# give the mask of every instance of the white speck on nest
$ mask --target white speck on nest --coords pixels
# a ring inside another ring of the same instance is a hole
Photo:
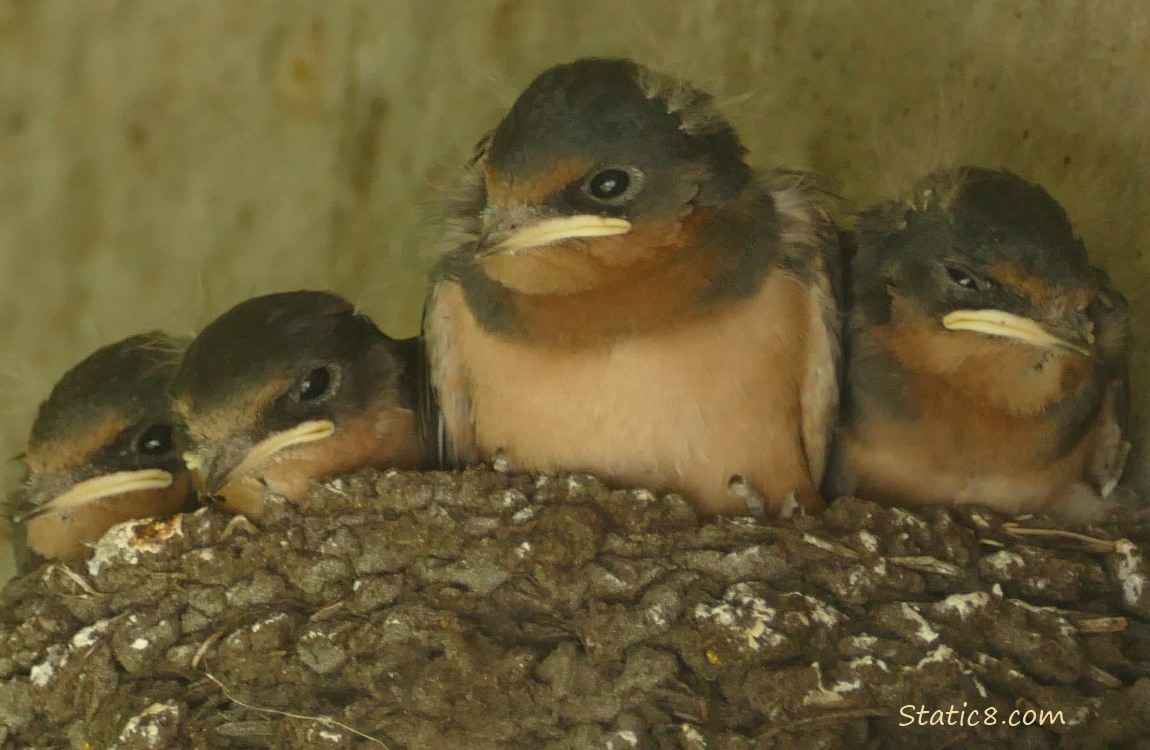
[[[936,663],[944,663],[955,659],[955,652],[949,647],[944,644],[941,644],[917,662],[914,668],[919,669],[925,666]]]
[[[1008,599],[1010,604],[1019,608],[1035,614],[1053,614],[1060,617],[1061,613],[1057,608],[1049,606],[1038,606],[1023,600],[1017,599]]]
[[[862,689],[863,685],[861,681],[857,679],[837,681],[828,688],[823,685],[823,676],[819,662],[814,662],[811,666],[815,669],[817,681],[816,687],[809,691],[802,699],[802,705],[826,706],[842,702],[847,694]]]
[[[867,551],[873,553],[877,553],[880,546],[878,538],[873,534],[865,530],[859,530],[856,534],[860,542]]]
[[[1129,541],[1124,539],[1116,542],[1114,554],[1119,557],[1116,574],[1122,588],[1123,603],[1129,607],[1135,607],[1139,605],[1146,589],[1147,582],[1144,561],[1138,547]]]
[[[75,651],[93,646],[97,641],[99,636],[106,631],[112,622],[111,617],[97,622],[80,630],[74,634],[70,642],[71,649]]]
[[[935,661],[942,661],[944,656],[953,657],[958,664],[958,668],[959,672],[971,678],[973,685],[981,697],[985,699],[989,696],[989,692],[970,666],[973,663],[964,658],[958,657],[952,650],[947,654],[943,655]],[[979,664],[984,667],[992,667],[999,662],[996,660],[984,653],[979,652],[977,659]],[[918,663],[920,667],[923,663],[929,663],[930,655]],[[940,649],[945,647],[939,646]]]
[[[45,659],[30,668],[30,679],[33,686],[44,687],[50,682],[56,671],[66,663],[68,658],[68,653],[64,646],[60,644],[52,645],[47,651]]]
[[[835,608],[816,598],[803,594],[802,597],[805,603],[810,606],[810,613],[811,619],[829,629],[835,627],[842,619],[843,615]]]
[[[947,597],[937,604],[937,608],[944,612],[953,612],[961,619],[965,619],[973,613],[987,606],[990,601],[990,595],[985,592],[975,592],[966,594],[954,594]]]
[[[520,558],[524,558],[531,552],[532,548],[531,543],[527,541],[523,541],[518,545],[517,550],[517,554]]]
[[[1075,628],[1058,607],[1048,606],[1036,606],[1021,599],[1010,599],[1010,603],[1022,610],[1039,614],[1049,614],[1058,621],[1058,632],[1062,634],[1064,638],[1075,638],[1078,634],[1078,628]]]
[[[1004,596],[1003,590],[1000,584],[994,583],[991,588],[990,594],[994,597],[1000,599]]]
[[[926,530],[927,526],[926,522],[914,515],[898,507],[892,507],[891,509],[895,524],[905,527]]]
[[[540,488],[546,485],[550,482],[550,476],[541,476],[536,478],[534,484],[536,488]]]
[[[878,638],[874,636],[864,634],[862,635],[856,635],[851,637],[851,646],[853,649],[864,650],[868,650],[872,648],[877,644]]]
[[[756,545],[736,550],[723,555],[722,560],[722,564],[735,568],[740,568],[747,562],[754,562],[761,555],[762,551],[761,546]]]
[[[763,600],[755,596],[752,588],[747,583],[739,582],[728,587],[723,596],[724,601],[735,603],[745,606],[755,606],[756,603],[760,603],[765,607]]]
[[[857,669],[868,667],[876,667],[880,669],[884,672],[889,672],[890,670],[886,662],[871,655],[867,655],[851,660],[848,664],[848,669],[853,671]]]
[[[644,489],[632,490],[632,494],[636,500],[646,504],[652,504],[656,502],[656,496],[651,491]]]
[[[802,540],[806,543],[828,552],[836,552],[836,546],[811,534],[808,533],[803,535]]]
[[[265,627],[273,625],[278,622],[288,619],[286,614],[281,612],[270,616],[259,621],[251,625],[249,629],[251,633],[258,633]]]
[[[638,746],[639,738],[635,732],[628,730],[618,730],[607,741],[607,750],[620,750],[625,746],[616,742],[617,739],[628,747],[634,748]]]
[[[696,620],[709,620],[720,626],[736,631],[745,641],[747,648],[758,652],[764,643],[771,647],[776,647],[786,642],[786,637],[769,626],[777,615],[777,610],[771,607],[762,599],[754,596],[751,588],[745,584],[739,583],[728,588],[724,595],[725,603],[709,606],[701,603],[697,605],[693,613]],[[740,627],[740,623],[746,623],[745,627]]]
[[[1012,568],[1021,567],[1025,566],[1025,561],[1019,554],[1005,550],[1001,550],[983,558],[997,571],[1004,574],[1010,573]]]
[[[622,588],[626,586],[625,582],[612,572],[604,570],[602,580],[606,583],[614,587]]]
[[[853,566],[848,576],[848,585],[852,588],[857,587],[862,580],[864,573],[864,569],[859,566]]]
[[[1065,720],[1067,726],[1075,726],[1084,723],[1092,714],[1096,712],[1099,702],[1097,698],[1087,698],[1084,705],[1080,705],[1071,710]]]
[[[846,694],[862,689],[863,685],[860,679],[840,680],[833,684],[828,689],[820,684],[816,689],[809,692],[803,698],[802,704],[819,706],[830,705],[843,701]]]
[[[939,634],[921,614],[918,609],[908,603],[903,602],[901,606],[902,612],[906,618],[918,626],[915,636],[924,644],[929,644],[934,642],[940,638]]]
[[[696,605],[693,615],[696,620],[710,620],[716,624],[726,627],[731,627],[737,622],[737,618],[735,608],[729,604],[721,604],[712,607],[701,603]]]
[[[140,637],[134,640],[131,645],[132,649],[140,651],[145,650],[150,646],[150,642],[145,638]]]
[[[343,478],[338,477],[327,482],[327,487],[335,491],[340,492],[345,490],[346,488]]]
[[[161,747],[161,736],[158,722],[166,715],[179,716],[179,708],[174,702],[152,704],[126,722],[118,737],[118,742],[126,742],[134,738],[142,738],[145,742],[147,747]]]
[[[95,576],[100,574],[104,567],[118,560],[134,565],[138,564],[141,553],[153,553],[162,549],[162,545],[138,539],[137,531],[151,524],[151,519],[135,519],[111,527],[97,543],[93,555],[87,564],[89,574]]]
[[[501,501],[503,506],[507,508],[512,508],[521,505],[527,501],[526,497],[521,491],[514,489],[506,489],[501,495]]]
[[[523,508],[512,515],[512,520],[517,523],[524,523],[534,518],[537,512],[536,508],[529,506],[524,508]]]
[[[697,743],[698,747],[703,748],[707,747],[706,742],[702,734],[692,725],[684,723],[680,725],[684,740],[691,742]]]
[[[590,477],[583,475],[573,475],[568,477],[567,482],[567,487],[569,491],[574,492],[588,487],[590,483]]]
[[[981,697],[985,699],[989,694],[984,684],[968,669],[962,669],[962,673],[970,675],[976,689]]]
[[[990,669],[995,669],[1001,666],[1002,662],[998,659],[980,651],[977,656],[977,661],[980,666]],[[1027,679],[1024,675],[1015,669],[1007,668],[1006,675],[1012,679]]]
[[[644,613],[644,621],[659,628],[664,629],[668,626],[669,622],[666,611],[666,607],[660,604],[656,604],[646,609]]]
[[[319,738],[333,743],[343,740],[343,735],[339,733],[324,729],[320,729],[318,733]]]

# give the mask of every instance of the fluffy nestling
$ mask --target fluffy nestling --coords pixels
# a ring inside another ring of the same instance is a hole
[[[739,477],[775,512],[792,497],[815,509],[837,402],[838,320],[833,274],[838,262],[835,234],[820,193],[801,175],[752,171],[738,135],[703,91],[627,60],[587,58],[554,67],[533,80],[492,133],[481,141],[447,215],[443,253],[435,269],[424,321],[432,379],[442,412],[444,449],[455,464],[488,460],[501,451],[516,468],[538,471],[585,470],[624,484],[684,492],[705,513],[746,514],[747,502],[727,486]]]
[[[1093,267],[1063,208],[1041,188],[1009,172],[967,167],[935,173],[921,180],[908,200],[891,201],[863,213],[853,267],[846,410],[836,481],[838,491],[896,503],[982,503],[1007,512],[1047,510],[1069,519],[1097,518],[1120,477],[1129,447],[1124,438],[1127,415],[1127,364],[1130,341],[1126,301],[1102,271]]]

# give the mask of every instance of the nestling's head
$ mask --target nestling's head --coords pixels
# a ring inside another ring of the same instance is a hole
[[[474,255],[483,270],[500,284],[523,294],[566,294],[617,282],[628,270],[654,261],[690,241],[690,217],[701,207],[722,203],[738,194],[752,177],[739,136],[715,108],[711,95],[627,60],[588,58],[550,68],[535,79],[520,96],[501,123],[477,147],[473,168],[482,197],[476,221]]]
[[[30,550],[45,558],[70,558],[82,555],[86,544],[97,540],[111,525],[134,518],[168,515],[182,508],[190,495],[188,479],[176,441],[177,421],[166,390],[187,341],[156,331],[131,337],[96,351],[65,374],[39,408],[24,456],[25,483],[17,495],[16,520],[26,524],[25,536]]]
[[[266,491],[295,499],[318,479],[363,466],[417,467],[423,459],[415,422],[416,364],[410,344],[391,340],[344,298],[325,292],[301,291],[266,295],[240,303],[207,326],[190,344],[172,383],[172,399],[183,420],[189,445],[185,458],[203,494],[222,497],[236,510],[258,516]]]
[[[853,271],[855,308],[871,326],[898,328],[907,339],[907,366],[947,373],[974,367],[993,377],[996,364],[1064,378],[1066,387],[1083,378],[1092,360],[1108,358],[1125,349],[1124,326],[1102,326],[1104,320],[1124,317],[1127,304],[1102,271],[1092,267],[1082,241],[1076,236],[1064,210],[1045,190],[1008,172],[968,167],[931,175],[920,182],[909,202],[891,202],[863,214],[859,228],[859,247]]]

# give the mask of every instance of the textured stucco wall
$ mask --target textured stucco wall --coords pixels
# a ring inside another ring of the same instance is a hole
[[[1150,13],[1139,0],[937,2],[917,0],[677,1],[381,0],[377,2],[305,2],[0,0],[0,453],[18,452],[32,413],[56,376],[97,345],[155,326],[188,333],[246,295],[283,288],[328,286],[351,296],[396,335],[415,331],[427,258],[429,208],[475,140],[543,66],[582,54],[626,55],[690,77],[723,96],[758,163],[813,168],[834,178],[845,195],[865,202],[897,189],[942,160],[1010,167],[1047,185],[1064,203],[1096,256],[1135,303],[1136,324],[1150,322],[1144,292],[1150,264],[1142,249],[1150,237],[1150,88]],[[1136,382],[1146,367],[1145,351],[1135,363]]]

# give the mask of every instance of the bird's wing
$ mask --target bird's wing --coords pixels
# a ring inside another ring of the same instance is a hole
[[[779,214],[783,259],[795,259],[808,288],[807,329],[809,338],[806,349],[807,356],[800,385],[801,437],[810,475],[816,487],[822,482],[839,418],[839,397],[843,374],[842,322],[843,258],[837,229],[831,215],[838,198],[818,187],[816,177],[805,173],[779,171],[771,175],[769,185]]]
[[[486,202],[486,190],[481,166],[491,134],[487,134],[476,146],[472,159],[444,196],[441,208],[443,219],[436,256],[438,260],[431,273],[431,285],[423,308],[422,334],[428,371],[422,399],[422,422],[433,447],[437,465],[443,468],[451,468],[477,460],[469,381],[458,348],[458,310],[447,300],[460,292],[457,277],[460,264],[464,262],[480,236],[480,213]]]
[[[1102,358],[1102,376],[1106,382],[1102,405],[1097,424],[1095,449],[1089,470],[1091,482],[1103,497],[1108,497],[1119,484],[1131,449],[1129,438],[1129,357],[1131,337],[1128,302],[1106,279],[1104,291],[1113,304],[1099,315],[1095,332]]]
[[[813,261],[812,276],[808,283],[808,321],[809,341],[800,398],[802,414],[802,441],[812,479],[817,487],[821,483],[825,472],[839,415],[839,403],[842,374],[841,316],[830,264],[837,262],[837,241],[828,238],[828,250]]]
[[[451,308],[444,299],[446,292],[456,283],[452,280],[442,278],[433,282],[424,308],[423,319],[423,334],[428,369],[423,400],[423,421],[433,446],[438,467],[453,468],[475,459],[474,427],[468,377],[455,343],[457,334]]]

